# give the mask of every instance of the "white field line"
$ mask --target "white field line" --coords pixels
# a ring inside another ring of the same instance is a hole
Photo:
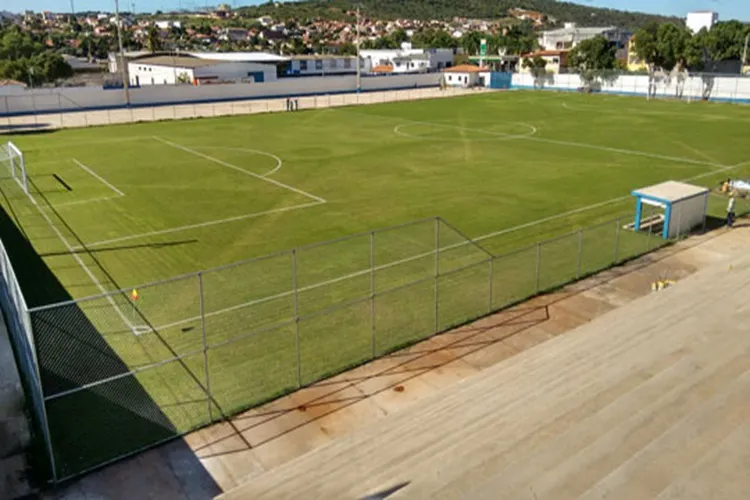
[[[66,202],[57,204],[53,204],[50,209],[55,209],[84,204],[98,202],[115,199],[119,198],[121,196],[109,196],[107,197],[101,197],[89,199]],[[47,208],[46,206],[42,208]]]
[[[125,137],[106,139],[86,141],[68,142],[67,140],[64,144],[59,144],[52,146],[30,148],[24,152],[27,153],[34,151],[42,151],[52,149],[60,150],[62,148],[88,146],[86,145],[104,144],[124,142],[143,140],[149,140],[150,136],[132,136],[128,137]]]
[[[115,302],[111,295],[106,295],[108,291],[86,265],[73,247],[53,223],[49,217],[36,201],[30,193],[26,193],[37,210],[67,249],[71,255],[88,276],[101,293],[105,295],[107,300],[112,306],[121,318],[126,326],[135,334],[135,329],[133,325]]]
[[[437,126],[442,126],[454,129],[480,132],[490,134],[506,137],[510,136],[514,139],[531,141],[565,146],[583,148],[615,153],[629,155],[646,157],[681,163],[685,163],[716,168],[722,168],[725,166],[720,164],[687,158],[669,156],[633,150],[594,145],[583,143],[543,138],[529,135],[515,135],[481,129],[428,122],[416,122]]]
[[[712,113],[708,114],[702,114],[683,112],[631,109],[626,111],[604,110],[594,106],[582,105],[577,104],[573,107],[565,101],[560,106],[570,111],[615,114],[622,116],[623,114],[642,115],[665,116],[676,116],[692,118],[703,121],[709,121],[713,119],[732,121],[749,121],[739,116],[735,117],[728,115]]]
[[[124,193],[105,179],[88,167],[78,160],[74,158],[71,160],[79,167],[101,182],[109,188],[120,196],[125,196],[125,193]]]
[[[197,149],[216,149],[228,151],[236,151],[254,153],[269,157],[276,161],[276,166],[269,171],[261,175],[265,177],[269,176],[275,173],[281,169],[283,164],[283,160],[278,156],[268,152],[261,150],[246,148],[225,147],[209,146],[202,146]]]
[[[258,217],[266,215],[302,209],[323,204],[324,202],[315,201],[315,202],[279,208],[221,219],[171,228],[142,233],[88,243],[83,246],[77,246],[72,249],[77,250],[83,250],[109,244],[118,243],[151,236],[156,236],[217,225]]]
[[[175,148],[202,158],[250,176],[296,193],[312,199],[320,203],[326,203],[325,199],[302,190],[280,182],[241,168],[237,166],[216,158],[164,139],[154,136],[155,139]]]
[[[483,235],[442,248],[438,251],[443,252],[501,235],[532,227],[540,224],[597,208],[628,199],[628,195],[577,208],[566,212],[502,230]],[[207,318],[229,313],[237,310],[293,295],[295,290],[288,291],[239,304],[204,314]],[[373,269],[368,268],[342,276],[299,288],[296,293],[305,292],[371,273]],[[390,268],[426,257],[434,255],[434,249],[423,253],[374,267],[374,272]],[[153,327],[157,331],[172,328],[185,324],[200,320],[200,315]],[[750,165],[750,161],[723,167],[724,171],[739,168],[746,165]],[[716,174],[717,170],[709,173],[691,177],[683,180],[687,181]]]
[[[496,141],[499,139],[504,139],[509,140],[534,135],[539,131],[535,126],[521,122],[502,122],[505,123],[512,123],[521,125],[529,128],[529,132],[524,134],[509,134],[499,138],[496,136],[492,138],[471,138],[469,140],[483,142],[492,141]],[[402,124],[396,125],[393,130],[396,134],[404,137],[425,140],[436,140],[436,137],[422,136],[415,134],[411,134],[402,130],[403,128],[414,124],[403,123]],[[440,138],[441,141],[447,140],[458,141],[463,141],[468,138]]]
[[[640,151],[634,150],[608,147],[583,143],[550,139],[545,138],[534,135],[516,135],[476,128],[465,127],[456,125],[444,124],[436,122],[423,121],[406,119],[399,117],[366,113],[361,113],[354,111],[335,108],[331,108],[338,111],[361,114],[370,117],[378,117],[410,123],[428,125],[453,129],[471,131],[505,137],[511,136],[512,139],[524,140],[536,142],[603,151],[608,152],[629,155],[646,157],[674,162],[691,164],[716,168],[723,168],[724,165],[687,158],[668,156]]]

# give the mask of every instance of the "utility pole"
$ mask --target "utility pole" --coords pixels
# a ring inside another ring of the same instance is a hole
[[[743,72],[744,68],[744,67],[747,63],[748,43],[749,45],[750,39],[750,34],[746,37],[745,41],[742,59],[742,63],[741,72]]]
[[[360,47],[361,43],[360,36],[360,7],[357,3],[356,16],[356,56],[357,60],[356,65],[357,72],[356,81],[356,90],[359,94],[361,90],[361,64]]]
[[[130,107],[129,82],[127,76],[127,72],[124,52],[121,31],[122,31],[121,22],[119,14],[119,0],[115,0],[115,14],[117,34],[120,62],[120,67],[123,83],[126,106]]]

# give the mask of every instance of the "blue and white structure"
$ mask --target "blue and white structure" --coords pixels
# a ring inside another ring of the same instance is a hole
[[[643,204],[662,208],[664,211],[662,237],[666,239],[686,234],[693,229],[704,224],[706,217],[709,194],[709,189],[703,187],[675,181],[669,181],[633,191],[632,195],[636,197],[636,212],[634,226],[636,231],[642,229]]]

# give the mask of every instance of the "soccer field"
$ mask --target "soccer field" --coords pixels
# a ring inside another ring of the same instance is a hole
[[[521,92],[507,92],[446,99],[261,115],[151,123],[61,131],[8,137],[24,152],[31,199],[7,173],[0,182],[5,220],[2,230],[30,308],[122,290],[104,297],[33,314],[48,407],[60,478],[135,448],[206,423],[205,378],[212,380],[209,418],[237,411],[513,301],[574,278],[578,240],[560,239],[559,249],[536,271],[529,252],[509,255],[487,273],[486,260],[580,228],[602,224],[602,239],[587,240],[583,273],[601,268],[611,257],[614,236],[625,258],[651,247],[642,234],[614,232],[613,218],[633,214],[630,190],[673,178],[713,187],[721,180],[750,173],[750,109],[733,105],[669,102],[610,96]],[[83,442],[107,440],[117,421],[133,434],[103,451],[94,443],[84,454],[75,451]],[[81,392],[81,386],[146,367],[150,369],[128,378],[139,387],[100,386]],[[265,255],[271,256],[246,264],[153,286],[145,284]],[[426,221],[368,236],[369,231],[422,219]],[[721,217],[726,201],[712,197],[710,212]],[[358,233],[365,235],[328,245],[308,245]],[[108,415],[91,417],[91,425],[73,425],[85,413]],[[476,284],[490,282],[490,304]],[[431,316],[438,294],[447,307]],[[239,343],[227,343],[250,332],[255,334]],[[113,401],[130,390],[129,401]],[[208,337],[210,357],[201,351]],[[133,424],[134,413],[146,424]]]

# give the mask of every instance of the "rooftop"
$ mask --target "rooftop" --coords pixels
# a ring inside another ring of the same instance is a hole
[[[131,62],[131,64],[139,64],[186,68],[194,68],[210,66],[222,63],[224,61],[219,61],[206,59],[202,59],[186,56],[168,56],[164,55],[140,59]]]
[[[703,187],[675,181],[668,181],[662,183],[640,189],[634,190],[632,194],[636,196],[641,196],[665,202],[676,202],[687,199],[707,193],[709,190]]]
[[[583,35],[595,35],[609,31],[613,31],[619,28],[612,26],[608,27],[566,27],[553,30],[544,31],[543,34],[546,35],[570,35],[574,34]]]
[[[447,73],[478,73],[488,71],[488,69],[486,68],[473,65],[464,64],[449,68],[444,71]]]

